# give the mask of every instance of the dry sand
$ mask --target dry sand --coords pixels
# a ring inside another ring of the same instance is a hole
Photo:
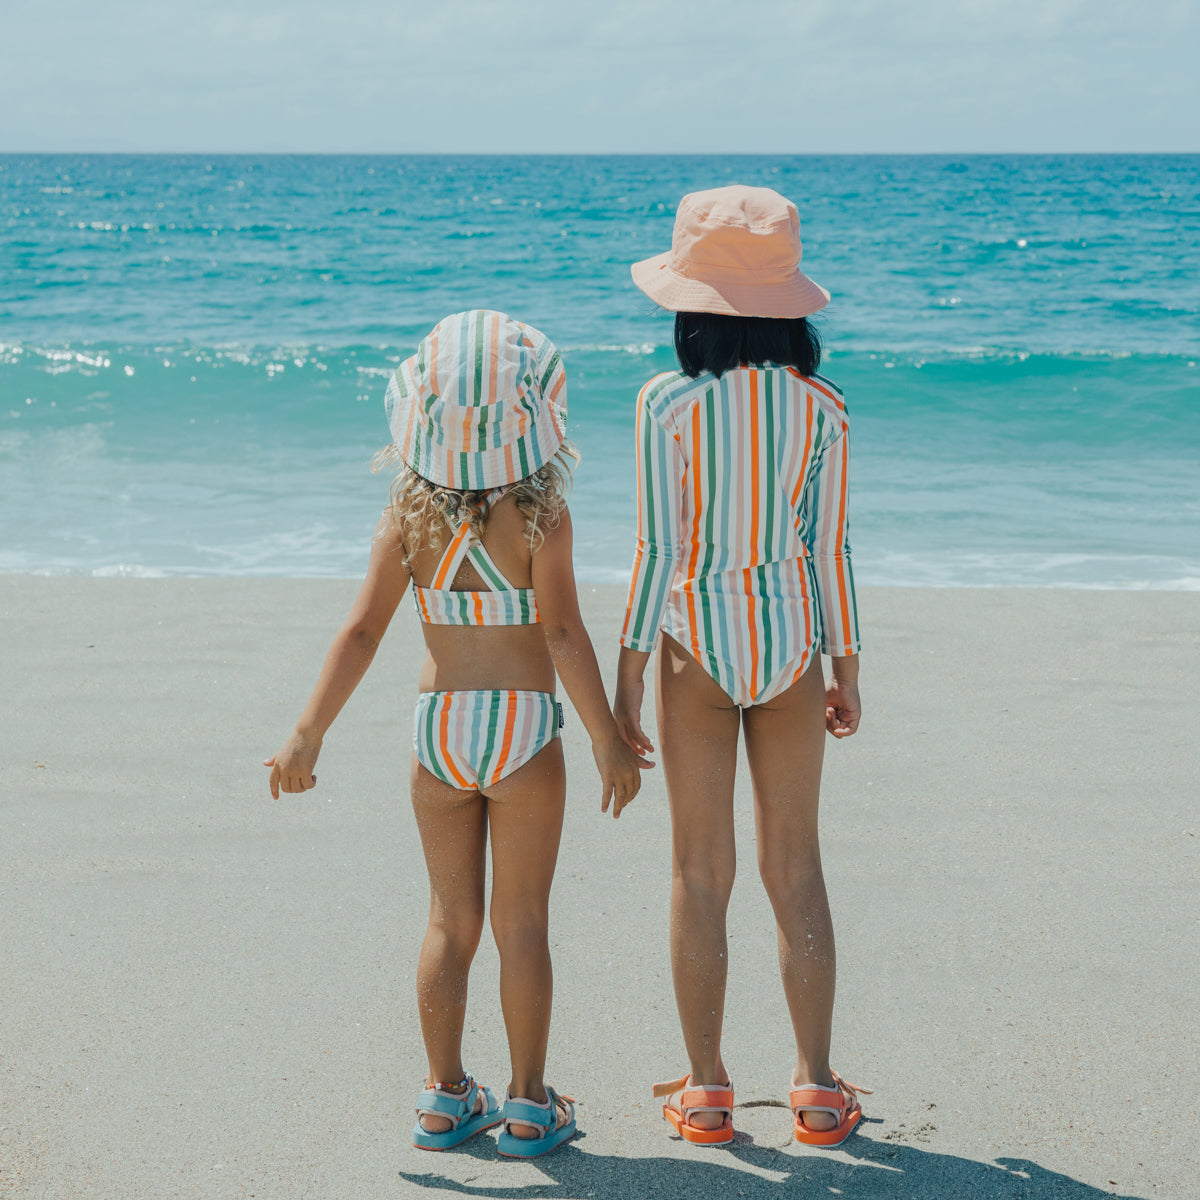
[[[669,822],[658,775],[617,824],[601,817],[586,738],[568,713],[569,815],[554,896],[556,1007],[548,1079],[579,1100],[580,1139],[533,1165],[498,1159],[490,1134],[440,1157],[409,1148],[413,1101],[424,1070],[412,985],[426,898],[424,867],[404,789],[419,633],[406,603],[368,678],[328,737],[315,793],[271,802],[260,760],[279,745],[299,710],[355,587],[341,581],[0,579],[0,893],[5,951],[0,988],[0,1197],[371,1199],[452,1193],[498,1197],[918,1197],[922,1200],[1200,1196],[1197,844],[1200,595],[1155,593],[863,589],[865,725],[827,753],[823,844],[840,950],[834,1066],[873,1090],[860,1134],[833,1153],[798,1148],[785,1107],[790,1048],[767,905],[756,876],[745,773],[737,806],[743,869],[733,897],[726,1057],[738,1091],[735,1146],[711,1151],[677,1142],[658,1116],[648,1085],[685,1069],[666,963]],[[496,955],[485,937],[473,977],[465,1055],[473,1073],[502,1088],[507,1064],[496,995]],[[584,589],[585,614],[609,671],[622,598],[616,589]]]

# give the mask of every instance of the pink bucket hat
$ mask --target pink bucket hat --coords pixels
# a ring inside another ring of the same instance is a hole
[[[825,307],[831,294],[798,270],[802,252],[798,211],[793,203],[771,189],[734,185],[685,195],[678,207],[670,251],[633,264],[631,271],[635,284],[661,307],[669,310],[780,318],[806,317]]]
[[[558,351],[544,334],[497,311],[474,310],[445,317],[395,371],[385,394],[385,410],[394,443],[411,469],[436,485],[463,490],[485,490],[511,483],[533,474],[555,455],[564,440],[566,412],[566,374]]]

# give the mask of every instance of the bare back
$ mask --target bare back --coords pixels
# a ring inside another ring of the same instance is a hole
[[[510,689],[549,692],[555,691],[555,674],[541,625],[507,626],[433,625],[422,623],[427,652],[418,680],[419,691]],[[515,588],[532,587],[532,555],[525,536],[525,518],[510,497],[503,497],[493,505],[480,540],[497,568]],[[444,527],[430,543],[408,555],[414,584],[428,588],[452,534]],[[488,587],[468,559],[461,564],[451,586],[454,591],[481,591]]]

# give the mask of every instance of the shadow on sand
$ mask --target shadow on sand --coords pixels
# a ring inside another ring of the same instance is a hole
[[[585,1135],[534,1163],[548,1182],[510,1187],[459,1182],[435,1172],[399,1172],[407,1184],[464,1195],[516,1200],[533,1197],[560,1200],[594,1197],[598,1200],[643,1200],[647,1197],[687,1197],[691,1200],[777,1197],[793,1193],[811,1198],[841,1196],[864,1200],[1096,1200],[1145,1200],[1093,1187],[1020,1158],[1000,1158],[989,1164],[857,1134],[838,1149],[854,1161],[762,1145],[740,1131],[730,1147],[698,1152],[696,1159],[592,1155],[584,1147]],[[456,1152],[484,1163],[502,1162],[491,1138],[477,1138]]]

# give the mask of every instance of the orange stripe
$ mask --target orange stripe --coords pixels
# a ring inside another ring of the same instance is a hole
[[[840,411],[844,411],[844,401],[834,392],[825,387],[814,379],[806,377],[802,377],[808,385],[820,392],[833,402]]]
[[[491,361],[489,376],[489,395],[488,400],[494,402],[497,394],[497,375],[499,354],[498,350],[499,332],[499,320],[492,320]]]
[[[791,506],[795,512],[807,474],[810,456],[812,451],[812,437],[813,407],[810,397],[806,396],[806,422],[805,447],[801,467],[791,499]]]
[[[445,576],[457,550],[464,537],[469,535],[470,530],[468,524],[464,524],[452,540],[443,555],[430,588],[437,590],[442,590],[447,582]]]
[[[759,454],[758,371],[753,369],[750,373],[750,431],[751,455],[750,475],[751,495],[751,523],[749,553],[749,562],[758,564],[758,537],[760,490],[759,471]]]
[[[482,598],[480,592],[474,592],[475,624],[481,626],[484,624]]]
[[[440,747],[445,765],[450,773],[464,790],[470,790],[472,786],[457,770],[448,749],[448,723],[450,700],[446,696],[442,701],[440,728]]]
[[[848,589],[845,571],[844,553],[846,491],[848,460],[848,452],[847,435],[842,435],[842,467],[837,530],[838,538],[835,559],[838,574],[842,625],[842,646],[843,650],[850,631],[850,620],[848,602]]]
[[[407,449],[412,443],[412,432],[416,417],[416,413],[418,405],[418,390],[413,380],[413,385],[409,400],[410,401],[409,408],[408,420],[405,432],[403,447]]]
[[[636,511],[637,531],[637,542],[624,624],[620,638],[624,639],[628,633],[637,603],[640,572],[643,556],[644,528],[644,500],[643,447],[642,440],[644,409],[643,400],[648,384],[643,386],[639,395],[635,420],[635,460],[638,484],[636,490],[637,507]]]
[[[423,621],[428,624],[432,623],[429,610],[423,594],[425,589],[414,587],[414,594],[417,599],[418,606],[421,612]]]
[[[808,651],[812,641],[812,635],[810,606],[807,600],[807,587],[802,573],[802,587],[806,595],[806,601],[803,606],[804,616],[804,642],[805,652],[801,663],[792,679],[793,684],[800,679],[807,669],[811,661]]]
[[[504,448],[504,457],[506,469],[506,477],[508,481],[514,481],[516,477],[515,467],[511,445],[505,442]]]
[[[633,566],[630,591],[628,599],[625,618],[622,629],[621,638],[625,638],[628,632],[636,604],[639,573],[642,557],[642,549],[640,541],[635,552],[635,558]]]
[[[517,705],[514,691],[508,691],[507,696],[507,702],[508,706],[504,734],[499,756],[491,772],[494,779],[502,777],[504,767],[509,757],[512,744],[512,737],[515,724]]]
[[[692,409],[692,457],[691,468],[693,480],[693,502],[692,547],[688,569],[687,607],[693,654],[697,661],[701,659],[698,624],[695,605],[695,594],[693,585],[696,577],[700,540],[700,517],[702,497],[701,474],[701,456],[699,404]],[[687,482],[685,473],[684,486],[686,491]]]
[[[756,601],[752,588],[752,578],[753,572],[747,568],[744,573],[746,594],[748,598],[748,621],[750,644],[750,690],[752,697],[757,694],[758,664],[759,658],[758,643]]]

